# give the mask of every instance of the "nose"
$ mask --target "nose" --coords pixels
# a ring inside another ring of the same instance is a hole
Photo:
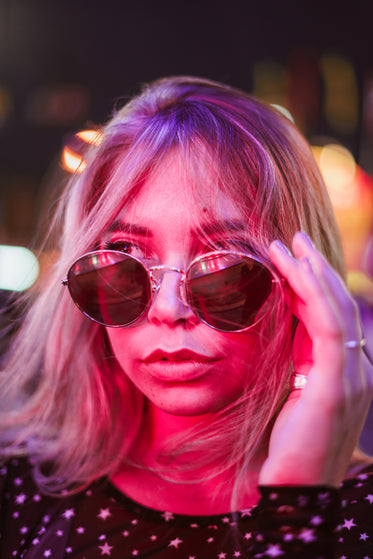
[[[179,270],[167,269],[162,271],[161,274],[157,274],[156,281],[156,287],[151,306],[148,315],[148,321],[158,324],[166,324],[171,327],[177,325],[192,325],[198,323],[198,318],[193,312],[189,305],[185,302],[181,292],[183,276]]]

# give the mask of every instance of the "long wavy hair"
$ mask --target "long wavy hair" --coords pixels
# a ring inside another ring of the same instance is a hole
[[[58,258],[37,287],[37,294],[10,349],[2,367],[0,379],[0,445],[2,456],[29,454],[35,462],[35,478],[43,491],[55,493],[66,488],[81,488],[96,478],[112,474],[129,455],[144,416],[145,399],[121,371],[111,350],[104,327],[90,321],[76,309],[61,281],[72,262],[84,253],[92,250],[118,216],[171,154],[176,152],[182,160],[197,208],[204,203],[198,190],[198,175],[206,165],[213,171],[217,191],[222,192],[238,205],[245,221],[253,250],[270,265],[268,250],[270,242],[278,238],[288,246],[297,230],[305,231],[336,270],[344,274],[341,246],[328,195],[307,142],[288,119],[275,109],[236,89],[204,79],[183,76],[162,79],[144,87],[141,93],[116,112],[102,131],[102,141],[87,152],[85,170],[73,177],[63,192],[55,220],[55,228],[59,231]],[[239,399],[217,413],[215,419],[172,446],[174,454],[201,449],[211,472],[234,467],[238,481],[243,479],[249,463],[259,447],[264,444],[272,423],[287,394],[292,367],[291,352],[294,318],[281,297],[270,315],[262,324],[255,381],[245,386]]]

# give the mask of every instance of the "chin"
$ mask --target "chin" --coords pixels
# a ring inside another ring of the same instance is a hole
[[[149,398],[152,404],[162,411],[175,416],[190,417],[204,416],[216,413],[236,399],[239,395],[235,395],[230,398],[225,397],[223,398],[217,398],[216,394],[209,398],[204,397],[199,394],[192,394],[187,390],[184,387],[181,394],[177,389],[177,394],[171,395],[165,395],[161,398]]]

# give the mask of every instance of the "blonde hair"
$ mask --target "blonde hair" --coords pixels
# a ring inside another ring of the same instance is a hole
[[[337,271],[344,274],[341,246],[329,199],[308,144],[288,119],[275,110],[240,91],[208,80],[189,77],[174,77],[159,80],[145,87],[141,93],[118,111],[103,129],[102,142],[88,151],[86,169],[70,181],[63,194],[56,221],[62,223],[58,260],[38,288],[38,293],[8,354],[0,378],[0,441],[3,455],[26,453],[31,455],[36,463],[35,476],[42,490],[52,492],[67,488],[84,486],[93,479],[113,473],[130,450],[142,421],[144,403],[142,395],[120,371],[110,347],[104,328],[88,320],[74,306],[61,282],[72,261],[93,247],[146,181],[175,150],[195,177],[199,170],[202,150],[215,174],[217,187],[239,205],[246,222],[254,251],[269,264],[268,248],[271,241],[279,239],[289,246],[296,230],[306,231]],[[291,369],[291,348],[294,320],[281,300],[267,321],[262,321],[260,357],[254,382],[248,384],[239,400],[219,412],[212,423],[203,427],[183,444],[183,449],[205,448],[206,463],[213,469],[237,467],[237,479],[243,476],[252,456],[265,439],[271,424],[287,393]],[[194,189],[193,195],[198,206],[198,191]]]

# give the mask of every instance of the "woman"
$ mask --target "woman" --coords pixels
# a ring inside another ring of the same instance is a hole
[[[179,76],[157,81],[115,114],[102,132],[102,142],[87,153],[86,168],[71,181],[63,196],[59,215],[63,215],[59,259],[45,281],[3,366],[1,394],[2,453],[6,462],[3,468],[2,557],[195,557],[333,556],[338,553],[352,557],[368,556],[372,550],[367,519],[373,501],[368,462],[354,451],[372,394],[372,376],[362,368],[364,340],[357,309],[342,280],[344,272],[340,244],[328,197],[307,144],[287,118],[241,92],[207,80]],[[342,499],[361,503],[357,512],[340,512],[338,488],[344,476],[361,476],[345,482]],[[335,528],[346,516],[343,535],[336,535]]]

